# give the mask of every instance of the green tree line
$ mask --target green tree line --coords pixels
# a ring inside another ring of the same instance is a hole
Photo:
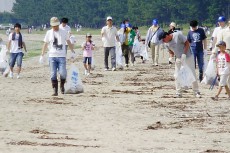
[[[230,0],[161,0],[67,0],[63,1],[55,0],[17,0],[13,7],[13,10],[11,14],[2,13],[0,16],[1,22],[4,18],[7,22],[8,21],[13,18],[23,22],[29,25],[38,25],[46,23],[49,23],[49,19],[53,16],[56,16],[60,18],[64,17],[68,17],[70,21],[70,24],[78,23],[86,27],[98,28],[104,25],[106,16],[112,16],[116,25],[119,25],[124,19],[128,18],[133,25],[143,26],[151,24],[153,18],[157,18],[160,23],[165,23],[167,24],[172,21],[176,22],[180,24],[187,23],[191,20],[195,19],[204,24],[215,24],[218,16],[222,15],[226,16],[226,18],[230,17]]]

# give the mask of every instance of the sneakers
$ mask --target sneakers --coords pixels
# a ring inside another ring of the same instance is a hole
[[[116,71],[116,68],[114,67],[113,66],[112,71]]]
[[[21,78],[20,77],[19,73],[17,76],[17,79]]]
[[[194,93],[195,97],[200,98],[201,98],[201,96],[200,92],[196,92]]]
[[[13,78],[13,72],[10,71],[9,76],[11,78]]]
[[[106,68],[105,67],[104,71],[108,71],[110,69]]]
[[[129,67],[128,64],[125,64],[125,67]]]
[[[88,74],[88,70],[85,70],[84,74],[87,75]]]

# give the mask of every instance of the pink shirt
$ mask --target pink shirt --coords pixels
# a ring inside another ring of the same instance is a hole
[[[230,55],[227,53],[219,53],[217,57],[217,64],[219,76],[220,75],[230,74]]]
[[[92,41],[91,43],[89,42],[85,42],[82,44],[83,45],[81,46],[85,48],[83,52],[83,57],[92,57],[92,49],[94,45]]]

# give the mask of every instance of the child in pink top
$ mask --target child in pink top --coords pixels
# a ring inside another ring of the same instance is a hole
[[[92,50],[94,50],[94,48],[95,44],[94,46],[92,39],[91,41],[92,35],[89,33],[87,33],[86,38],[86,43],[85,41],[82,45],[83,53],[83,61],[85,69],[85,75],[89,75],[90,73],[91,68],[92,56],[93,52],[92,54]]]
[[[221,92],[223,87],[225,87],[226,91],[228,95],[228,99],[230,100],[230,91],[228,86],[227,85],[227,80],[230,74],[230,56],[226,51],[225,53],[226,47],[226,43],[223,41],[221,41],[215,46],[219,47],[220,51],[220,52],[217,56],[217,74],[220,78],[219,89],[217,95],[214,97],[211,98],[214,100],[218,100],[218,97]]]

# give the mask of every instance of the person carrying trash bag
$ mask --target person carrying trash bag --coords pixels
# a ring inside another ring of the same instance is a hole
[[[47,31],[44,39],[44,43],[41,56],[43,57],[45,54],[45,52],[49,45],[49,61],[51,80],[52,84],[53,92],[52,96],[58,96],[58,85],[57,72],[59,72],[60,76],[60,85],[61,93],[64,94],[65,90],[64,85],[66,81],[67,72],[66,67],[66,41],[69,46],[73,55],[75,52],[71,44],[67,31],[60,29],[59,28],[60,21],[59,20],[57,17],[52,17],[50,20],[51,29]]]
[[[191,70],[195,79],[196,80],[192,82],[192,87],[194,94],[195,97],[200,98],[201,96],[200,92],[199,91],[198,83],[196,78],[195,69],[194,58],[189,48],[189,43],[185,36],[181,33],[178,32],[170,34],[166,32],[162,31],[163,32],[160,32],[158,36],[159,40],[162,40],[171,51],[173,51],[176,56],[175,68],[175,72],[178,72],[180,69],[182,64],[185,63]],[[176,91],[176,97],[178,97],[178,98],[182,97],[182,91],[181,86],[178,80],[175,77]]]
[[[153,19],[152,24],[152,25],[148,30],[146,37],[146,39],[145,44],[147,48],[147,46],[151,49],[152,55],[152,57],[153,65],[158,66],[159,54],[160,45],[161,43],[159,39],[158,40],[159,33],[161,33],[163,31],[161,27],[159,26],[158,21],[157,19]]]
[[[219,47],[220,52],[217,56],[217,63],[217,77],[218,75],[220,79],[219,84],[219,89],[215,97],[212,97],[213,100],[218,100],[218,96],[219,96],[221,92],[223,87],[225,87],[228,96],[228,100],[230,100],[230,92],[229,88],[227,84],[227,80],[230,75],[230,56],[226,51],[226,43],[223,41],[219,41],[216,46],[217,47]]]
[[[191,22],[190,20],[190,31],[188,33],[187,38],[189,42],[194,56],[195,66],[196,68],[196,63],[198,63],[199,73],[199,77],[200,83],[203,79],[204,63],[204,59],[205,55],[207,52],[207,42],[206,38],[207,38],[204,30],[203,29],[203,28],[198,27],[198,22],[196,20],[192,20]]]

